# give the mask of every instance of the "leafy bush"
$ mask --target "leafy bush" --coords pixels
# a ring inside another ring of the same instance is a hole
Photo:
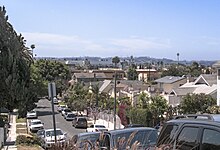
[[[16,144],[32,146],[30,145],[40,145],[40,140],[37,136],[23,135],[18,135],[16,140]]]

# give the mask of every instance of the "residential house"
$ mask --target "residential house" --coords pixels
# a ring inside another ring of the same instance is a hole
[[[217,72],[216,81],[217,79],[217,105],[220,106],[220,61],[218,61],[212,65],[214,66],[212,67],[216,68]]]
[[[110,68],[101,68],[98,70],[91,70],[92,73],[104,73],[106,77],[107,80],[111,80],[114,79],[115,73],[116,71],[117,75],[117,79],[119,80],[124,79],[125,75],[125,71],[121,70],[122,69]]]
[[[217,85],[216,74],[202,74],[193,82],[188,82],[183,85],[180,87],[172,89],[172,90],[168,95],[164,96],[168,101],[168,104],[175,106],[179,105],[183,97],[187,95],[188,94],[199,94],[203,93],[211,96],[216,99],[217,97]]]
[[[117,80],[116,85],[116,93],[117,99],[123,98],[124,97],[128,97],[133,107],[134,106],[137,104],[139,94],[142,92],[146,92],[149,96],[151,96],[151,92],[155,89],[151,88],[148,87],[150,86],[145,84],[141,81],[125,80],[124,80]],[[105,80],[102,85],[100,89],[100,93],[109,93],[107,94],[111,97],[114,97],[114,81],[109,80]]]
[[[141,81],[148,82],[150,79],[150,81],[158,79],[160,76],[159,72],[155,69],[136,69],[138,76],[138,80]]]
[[[154,81],[157,82],[157,87],[159,91],[160,92],[166,94],[170,93],[172,90],[173,89],[177,88],[181,86],[187,82],[187,78],[183,76],[184,77],[174,76],[167,76],[160,78]]]
[[[74,82],[85,83],[97,81],[105,81],[103,80],[107,79],[104,73],[94,73],[82,72],[80,73],[74,73],[72,79]]]

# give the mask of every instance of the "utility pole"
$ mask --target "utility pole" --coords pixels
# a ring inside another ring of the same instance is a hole
[[[54,106],[54,95],[56,95],[56,90],[55,92],[56,87],[55,89],[55,83],[49,83],[48,86],[49,90],[48,88],[49,92],[49,95],[51,99],[52,113],[53,123],[54,133],[55,139],[55,143],[57,143],[56,130],[56,123],[55,119]]]
[[[116,78],[117,74],[115,69],[115,73],[114,78],[115,76],[114,81],[114,131],[116,128]]]

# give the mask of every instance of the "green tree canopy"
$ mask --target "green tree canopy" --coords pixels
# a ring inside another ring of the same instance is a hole
[[[138,74],[136,70],[136,66],[135,65],[131,65],[128,70],[127,72],[127,76],[128,80],[137,80],[138,78]]]
[[[58,61],[46,60],[41,59],[41,60],[36,61],[33,66],[33,71],[32,76],[35,81],[35,82],[39,83],[38,86],[44,86],[42,87],[44,91],[39,90],[41,91],[38,92],[42,92],[38,94],[41,95],[43,91],[43,94],[46,88],[47,90],[47,83],[53,81],[56,83],[56,87],[57,93],[61,95],[63,90],[66,90],[68,87],[68,79],[69,81],[71,77],[69,67],[64,64]]]
[[[0,101],[0,105],[12,111],[13,109],[17,108],[19,111],[19,115],[23,116],[27,113],[25,112],[32,109],[35,107],[35,102],[37,101],[37,97],[33,90],[34,84],[30,77],[31,71],[30,67],[33,61],[30,48],[26,47],[26,42],[22,36],[23,35],[17,35],[16,31],[14,30],[12,25],[8,21],[8,16],[6,16],[6,12],[5,7],[0,7]]]
[[[216,104],[216,100],[209,95],[201,94],[186,94],[188,95],[184,96],[180,104],[181,109],[185,114],[188,113],[198,113],[198,112],[202,113],[206,113],[209,111],[207,110],[209,106],[217,105]]]

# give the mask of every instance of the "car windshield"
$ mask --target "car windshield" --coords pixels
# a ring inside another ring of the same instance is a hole
[[[105,128],[105,126],[101,125],[95,125],[96,128]]]
[[[37,113],[35,111],[31,111],[28,113]]]
[[[51,131],[46,131],[46,135],[47,137],[52,136],[54,136],[54,130],[49,130]],[[63,132],[60,130],[56,130],[56,135],[58,136],[59,135],[63,135]]]
[[[66,109],[63,111],[67,112],[71,112],[71,110],[70,109]]]
[[[38,121],[34,122],[31,122],[31,125],[43,124],[40,122],[42,121]]]
[[[72,118],[77,116],[73,114],[68,114],[67,116]]]

